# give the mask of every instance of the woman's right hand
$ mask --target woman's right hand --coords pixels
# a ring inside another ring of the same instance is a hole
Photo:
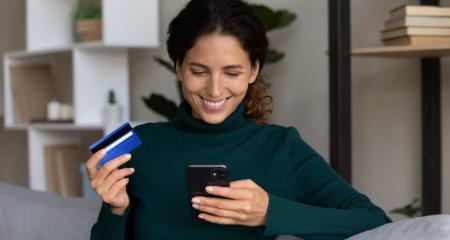
[[[131,154],[126,154],[122,155],[108,162],[98,169],[96,167],[101,159],[105,156],[106,152],[105,150],[100,150],[92,155],[86,163],[86,168],[91,188],[99,195],[103,202],[107,203],[111,208],[111,213],[118,215],[123,215],[128,206],[130,201],[126,190],[126,186],[130,180],[126,177],[134,173],[134,168],[125,168],[119,169],[118,167],[131,159]]]

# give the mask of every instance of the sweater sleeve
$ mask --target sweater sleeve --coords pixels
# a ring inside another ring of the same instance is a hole
[[[107,204],[103,202],[101,208],[97,222],[93,226],[91,230],[91,235],[90,240],[123,240],[128,239],[126,236],[126,227],[131,205],[128,207],[123,216],[120,216],[112,213],[110,208]]]
[[[382,209],[376,206],[364,195],[356,191],[327,164],[324,159],[303,141],[295,128],[289,128],[285,145],[287,161],[295,161],[296,165],[300,166],[296,177],[297,181],[296,200],[287,199],[269,193],[269,204],[264,235],[296,235],[301,236],[305,239],[344,239],[350,236],[376,227],[391,221],[386,215]]]

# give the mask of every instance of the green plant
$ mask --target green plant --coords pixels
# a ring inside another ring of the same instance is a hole
[[[99,0],[78,0],[72,11],[72,19],[74,23],[78,20],[83,19],[89,19],[100,18],[101,16],[101,5]]]
[[[410,203],[409,203],[402,207],[391,210],[390,213],[392,213],[402,215],[408,218],[412,218],[417,216],[422,210],[422,207],[418,205],[419,200],[416,198]]]
[[[286,27],[292,24],[296,18],[296,14],[283,9],[281,10],[274,10],[262,4],[250,4],[253,9],[262,22],[266,32],[269,32],[277,29]],[[156,112],[171,120],[177,117],[177,110],[178,112],[177,104],[173,101],[168,99],[161,94],[155,93],[151,93],[149,97],[141,97],[147,107]],[[276,63],[280,61],[284,58],[285,54],[270,47],[269,47],[266,59],[266,64]],[[171,72],[175,74],[175,69],[172,63],[159,57],[154,57],[154,60]],[[180,81],[176,80],[179,95],[179,99],[183,99]],[[263,77],[261,82],[269,86],[271,85]]]
[[[114,91],[111,89],[110,91],[109,89],[108,98],[108,104],[112,105],[115,104],[116,104],[116,100]]]

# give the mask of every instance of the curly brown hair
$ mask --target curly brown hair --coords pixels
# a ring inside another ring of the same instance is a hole
[[[268,86],[262,82],[262,77],[258,77],[256,81],[249,86],[247,93],[244,99],[245,109],[245,115],[247,118],[251,118],[255,119],[257,123],[262,124],[267,124],[267,118],[272,112],[272,97],[266,94]]]

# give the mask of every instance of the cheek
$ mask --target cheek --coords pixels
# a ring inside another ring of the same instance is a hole
[[[185,91],[187,93],[195,93],[201,90],[204,86],[204,81],[200,80],[200,79],[187,76],[184,76],[183,80],[182,81],[182,85],[183,91]]]
[[[235,81],[230,83],[228,88],[230,92],[234,95],[245,95],[247,91],[248,87],[248,81],[244,80],[240,81]]]

